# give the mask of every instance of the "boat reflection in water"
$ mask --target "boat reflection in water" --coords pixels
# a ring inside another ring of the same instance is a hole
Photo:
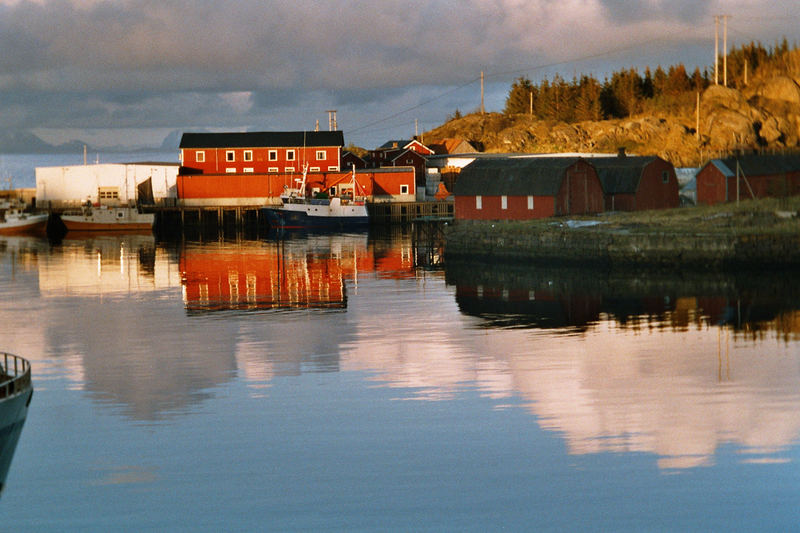
[[[28,361],[15,355],[0,353],[0,494],[2,493],[10,466],[26,417],[33,393],[31,378],[30,365]]]
[[[456,287],[456,298],[460,312],[478,319],[474,327],[503,330],[504,343],[485,343],[480,349],[506,364],[516,389],[543,427],[563,434],[571,454],[607,452],[653,452],[661,468],[685,468],[712,464],[716,449],[727,442],[739,445],[743,462],[789,462],[786,452],[800,438],[800,368],[796,343],[800,338],[800,280],[796,275],[744,276],[703,275],[671,276],[665,274],[491,266],[450,262],[447,266],[447,282]]]

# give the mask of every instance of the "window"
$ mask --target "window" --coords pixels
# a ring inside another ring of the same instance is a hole
[[[236,172],[236,168],[234,167],[228,167],[225,169],[226,173],[234,173]]]
[[[195,156],[196,162],[200,163],[205,162],[205,152],[203,151],[197,151],[196,153],[195,151]]]
[[[319,160],[325,160],[326,158],[326,152],[323,150],[317,150],[316,153],[316,159]]]
[[[295,171],[295,167],[285,167],[285,172],[290,173],[296,172]]]
[[[338,171],[339,169],[338,167],[334,166],[329,166],[328,169],[328,171]]]
[[[278,167],[269,167],[268,170],[268,172],[272,173],[276,173],[280,171],[279,170]]]
[[[534,208],[534,197],[529,195],[528,197],[527,195],[527,206],[528,210],[533,210]]]
[[[244,169],[243,167],[243,172],[246,173],[252,173],[254,172],[254,168],[252,167],[245,167]]]
[[[231,162],[235,161],[235,152],[231,150],[227,150],[229,151],[226,151],[226,161]]]
[[[244,161],[248,162],[253,160],[253,154],[252,150],[245,150],[243,154],[243,157]]]
[[[295,150],[291,149],[286,151],[286,160],[289,161],[294,161],[295,159]]]
[[[320,172],[320,167],[310,167],[310,172]]]
[[[477,210],[481,210],[482,208],[482,197],[479,195],[477,195],[476,198],[476,208]]]
[[[268,153],[268,157],[269,161],[277,161],[277,150],[269,150]]]
[[[115,200],[119,199],[119,191],[117,187],[98,187],[98,196],[99,200]]]
[[[666,184],[669,182],[669,173],[667,170],[663,170],[665,171],[662,171],[662,181],[665,185]]]
[[[409,158],[409,159],[406,160],[406,163],[410,165],[413,165],[413,160]]]
[[[329,192],[330,192],[330,196],[336,196],[337,192],[336,186],[332,186],[334,187],[330,187]]]
[[[409,190],[409,186],[406,184],[402,184],[400,187],[400,193],[403,194],[408,194]]]
[[[506,210],[508,207],[507,196],[503,195],[502,197],[501,195],[501,208],[502,210]]]

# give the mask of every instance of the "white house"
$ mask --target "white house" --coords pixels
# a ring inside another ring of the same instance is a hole
[[[177,201],[177,178],[179,163],[138,162],[47,167],[39,167],[35,168],[37,205],[41,207],[58,208],[73,207],[87,202],[109,204],[129,204],[145,198],[151,192],[153,201],[157,204],[167,204]]]

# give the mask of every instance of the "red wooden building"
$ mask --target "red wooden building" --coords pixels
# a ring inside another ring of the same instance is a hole
[[[674,166],[670,163],[656,156],[626,156],[622,151],[618,157],[596,157],[588,160],[595,169],[603,188],[605,199],[605,211],[635,211],[678,207],[680,203],[679,196],[679,188]]]
[[[341,167],[341,152],[343,144],[343,133],[339,131],[295,131],[289,132],[197,133],[184,133],[180,142],[182,174],[214,174],[285,173],[302,172],[303,165],[308,164],[310,172],[324,172],[339,171]]]
[[[349,170],[354,167],[358,169],[362,169],[367,167],[366,161],[361,157],[350,151],[343,151],[341,157],[341,164],[342,170]]]
[[[184,206],[241,206],[280,205],[280,196],[286,188],[296,188],[303,174],[295,173],[278,173],[256,174],[180,174],[177,178],[178,197]],[[415,200],[414,169],[407,167],[357,170],[355,177],[357,185],[356,196],[365,196],[368,202],[411,202]],[[308,172],[306,190],[311,194],[324,191],[332,195],[353,196],[352,172],[326,172],[312,173]]]
[[[800,193],[800,155],[764,155],[751,154],[735,157],[710,160],[696,175],[697,203],[709,205],[719,203],[755,198],[792,196]]]
[[[388,141],[379,147],[370,151],[369,156],[375,166],[381,166],[386,164],[403,152],[410,150],[424,156],[433,155],[435,151],[415,139],[409,140],[392,140]]]
[[[342,156],[343,136],[341,131],[317,132],[301,132],[185,133],[180,143],[182,165],[177,178],[178,197],[184,206],[247,206],[276,205],[280,203],[280,196],[286,188],[297,188],[305,166],[308,167],[306,189],[310,195],[319,192],[343,196],[354,195],[352,168],[342,169]],[[415,177],[413,167],[405,166],[389,169],[374,169],[357,171],[355,196],[365,196],[368,202],[410,202],[415,200]]]
[[[454,187],[456,219],[519,220],[576,214],[595,213],[603,211],[604,200],[602,187],[593,167],[583,159],[571,157],[512,157],[478,159],[463,168]]]

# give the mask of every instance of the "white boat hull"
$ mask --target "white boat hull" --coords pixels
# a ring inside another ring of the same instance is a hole
[[[31,214],[7,215],[4,221],[0,222],[0,235],[37,234],[43,234],[46,230],[47,221],[49,215],[45,213],[43,214]]]
[[[61,219],[68,231],[131,231],[152,230],[155,215],[151,213],[140,213],[137,209],[128,207],[103,207],[89,209],[80,214],[62,214]]]

